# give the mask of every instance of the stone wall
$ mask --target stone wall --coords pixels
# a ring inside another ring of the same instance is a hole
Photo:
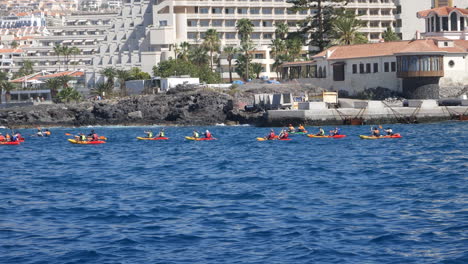
[[[464,94],[467,94],[468,92],[468,86],[440,86],[439,90],[440,98],[456,98]]]
[[[408,99],[439,99],[439,77],[425,77],[421,78],[403,78],[403,96]]]

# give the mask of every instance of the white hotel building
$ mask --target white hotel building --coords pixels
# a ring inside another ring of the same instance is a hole
[[[66,17],[62,27],[49,28],[51,36],[38,38],[39,46],[22,48],[27,52],[13,66],[12,70],[17,71],[21,65],[21,60],[34,60],[35,68],[52,72],[65,68],[53,52],[53,45],[58,44],[76,46],[82,50],[81,54],[72,58],[76,67],[86,70],[89,87],[94,86],[94,82],[100,80],[99,71],[110,66],[118,68],[128,69],[132,67],[139,67],[146,72],[152,72],[152,66],[175,55],[170,45],[187,41],[193,44],[200,43],[206,31],[212,27],[220,33],[222,45],[239,45],[239,40],[235,25],[239,19],[246,18],[251,19],[255,26],[251,38],[257,46],[254,52],[254,62],[261,63],[264,67],[263,76],[277,78],[271,66],[274,62],[270,54],[270,39],[274,38],[275,24],[281,22],[289,23],[291,31],[296,31],[296,23],[315,12],[314,9],[293,13],[287,10],[291,5],[282,0],[123,0],[122,10],[115,14],[73,15]],[[431,8],[433,0],[352,0],[344,7],[358,13],[367,25],[360,30],[373,42],[379,42],[383,31],[390,26],[405,39],[412,39],[417,30],[424,31],[424,21],[419,21],[416,16],[417,11]],[[223,77],[228,79],[227,60],[221,59]]]

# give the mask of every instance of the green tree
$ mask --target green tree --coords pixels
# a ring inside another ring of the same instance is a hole
[[[153,75],[165,78],[176,75],[188,75],[192,77],[198,77],[201,82],[212,83],[220,83],[220,77],[218,73],[212,72],[207,64],[199,66],[189,61],[184,63],[180,63],[173,60],[161,61],[158,65],[153,67]]]
[[[100,82],[96,84],[95,88],[92,89],[91,92],[94,95],[98,95],[104,97],[104,96],[109,97],[113,96],[112,95],[113,89],[115,87],[108,82]]]
[[[68,103],[72,101],[76,101],[77,102],[81,100],[82,98],[81,94],[75,89],[72,87],[67,86],[58,92],[57,97],[58,102],[60,102],[64,103],[64,102]]]
[[[15,49],[19,46],[19,43],[18,42],[14,40],[11,44],[11,46],[14,50]]]
[[[126,70],[116,70],[116,77],[118,81],[120,88],[120,94],[121,96],[125,96],[127,95],[126,82],[126,81],[130,80],[132,76],[130,72]]]
[[[180,49],[177,43],[173,44],[170,45],[173,50],[174,54],[174,59],[177,60],[179,52],[180,52]]]
[[[220,47],[221,43],[218,32],[214,29],[208,29],[205,34],[203,45],[206,47],[210,54],[210,68],[213,72],[213,54],[214,52],[218,52]]]
[[[61,64],[60,60],[60,56],[62,53],[62,46],[61,46],[58,44],[56,44],[53,49],[54,52],[57,57],[57,62],[59,66],[59,72],[60,70],[60,64]]]
[[[81,51],[80,49],[76,47],[72,47],[70,50],[70,54],[74,56],[74,58],[75,62],[73,63],[74,67],[74,71],[76,68],[77,63],[76,60],[76,56],[79,55],[80,55]]]
[[[275,30],[275,38],[278,39],[282,40],[286,39],[287,35],[289,31],[289,27],[287,23],[281,22],[283,23],[279,23],[275,24],[276,29]]]
[[[133,67],[129,72],[130,76],[130,80],[146,80],[151,79],[151,75],[147,73],[142,71],[141,69],[137,67]]]
[[[300,59],[303,45],[304,44],[302,39],[298,37],[294,37],[296,38],[287,39],[286,41],[286,45],[288,57],[290,61],[295,61]]]
[[[343,12],[339,13],[332,23],[332,28],[333,30],[331,35],[334,39],[334,42],[339,45],[345,45],[358,44],[363,43],[365,36],[358,31],[364,24],[364,22],[358,19],[353,12]],[[366,38],[364,43],[368,43]]]
[[[189,51],[189,59],[195,64],[199,66],[205,65],[208,63],[209,59],[208,52],[205,46],[201,45],[192,45]]]
[[[16,74],[15,73],[15,78],[21,77],[33,74],[34,72],[33,66],[33,62],[29,60],[25,60],[24,59],[23,64]]]
[[[113,89],[114,87],[115,80],[116,74],[116,69],[112,67],[107,67],[100,71],[101,76],[102,74],[106,79],[107,85]]]
[[[309,16],[301,23],[302,25],[300,31],[305,34],[311,34],[310,42],[308,40],[309,45],[317,47],[319,53],[329,47],[330,41],[329,37],[332,31],[332,22],[337,10],[334,6],[335,3],[340,3],[345,4],[349,1],[343,0],[287,0],[287,2],[294,5],[289,9],[293,11],[312,10],[317,10],[314,14]]]
[[[226,56],[226,58],[228,62],[229,72],[229,78],[231,84],[233,80],[232,77],[232,61],[236,55],[238,51],[237,48],[236,48],[232,46],[226,46],[225,48],[224,46],[223,52]]]
[[[250,52],[254,50],[253,44],[251,41],[250,36],[254,29],[254,24],[248,19],[245,18],[238,20],[236,27],[241,38],[241,47],[240,51],[243,52],[243,59],[242,63],[238,61],[237,66],[236,72],[239,72],[238,66],[242,64],[245,68],[242,72],[245,74],[239,76],[244,76],[244,80],[249,80],[251,68],[249,65],[251,60]]]
[[[62,85],[61,81],[57,78],[51,78],[53,79],[48,79],[45,81],[45,85],[47,89],[49,89],[51,94],[52,100],[56,100],[59,89],[63,86]]]
[[[385,42],[389,42],[396,41],[400,40],[400,37],[393,31],[391,27],[389,27],[383,32],[382,36],[385,41]]]
[[[7,81],[7,79],[6,75],[2,75],[3,73],[4,72],[0,72],[0,105],[2,102],[2,95],[5,90],[5,97],[7,104],[10,100],[11,96],[10,92],[15,89],[15,85]]]
[[[179,59],[183,60],[184,61],[188,61],[189,57],[189,53],[190,47],[191,45],[187,42],[185,41],[180,44],[180,50]]]
[[[259,79],[260,77],[260,75],[263,69],[263,67],[261,63],[252,63],[252,68],[253,74],[254,72],[256,74],[256,78]]]

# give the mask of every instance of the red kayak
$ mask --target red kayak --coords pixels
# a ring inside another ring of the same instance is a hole
[[[9,142],[5,141],[1,141],[0,144],[1,145],[20,145],[20,141],[16,141],[12,142],[11,141]]]
[[[336,135],[332,136],[328,135],[324,136],[319,136],[311,134],[306,135],[311,138],[343,138],[347,136],[345,135]]]

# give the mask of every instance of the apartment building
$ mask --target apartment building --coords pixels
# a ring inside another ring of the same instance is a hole
[[[42,27],[46,25],[46,21],[44,13],[40,12],[28,13],[30,12],[18,12],[18,13],[3,17],[0,17],[0,28],[11,28],[34,27]]]

